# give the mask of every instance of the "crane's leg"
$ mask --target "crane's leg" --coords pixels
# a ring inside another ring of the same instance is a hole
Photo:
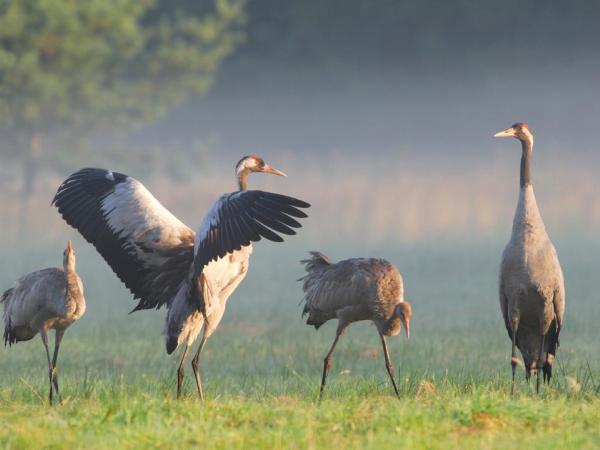
[[[389,355],[386,339],[384,335],[380,333],[380,336],[382,344],[385,359],[386,367],[388,373],[394,388],[397,397],[400,398],[399,392],[397,386],[395,379],[395,371]]]
[[[552,366],[547,362],[546,362],[543,368],[543,379],[544,383],[548,384],[549,386],[552,375]]]
[[[547,353],[546,358],[543,369],[543,378],[545,383],[549,385],[551,380],[552,374],[552,360],[550,356],[551,355]]]
[[[545,335],[542,335],[541,339],[541,343],[536,364],[536,376],[537,374],[536,383],[536,394],[539,394],[540,377],[541,375],[543,365],[542,364],[542,356],[544,348]]]
[[[177,374],[177,398],[179,401],[181,394],[181,390],[184,378],[184,364],[190,349],[190,344],[187,340],[186,345],[183,353],[178,367]]]
[[[550,343],[550,347],[548,350],[552,349],[552,353],[549,351],[546,352],[546,358],[544,364],[543,370],[543,374],[544,382],[549,385],[552,377],[552,365],[555,357],[555,353],[558,346],[558,334],[560,330],[557,323],[556,318],[551,326],[551,328],[553,324],[552,334]]]
[[[59,401],[62,405],[62,399],[60,393],[58,381],[57,364],[58,355],[61,342],[64,335],[64,329],[57,329],[55,336],[55,342],[54,353],[52,363],[52,382]]]
[[[41,328],[40,335],[46,351],[48,364],[49,382],[49,389],[48,400],[51,407],[53,398],[53,369],[52,362],[48,345],[48,336],[46,328]]]
[[[203,335],[200,344],[191,364],[195,377],[196,384],[198,395],[200,400],[204,399],[201,376],[200,377],[199,365],[200,355],[204,347],[208,337],[208,324],[205,319],[203,330]]]
[[[324,360],[323,372],[322,376],[322,380],[320,388],[319,401],[321,401],[323,394],[327,376],[331,367],[331,357],[340,337],[343,333],[346,328],[349,324],[340,320],[336,331],[336,335],[332,345]]]
[[[512,378],[511,391],[511,395],[514,395],[515,377],[516,368],[518,364],[518,360],[516,354],[516,335],[518,328],[518,317],[513,316],[511,320],[512,335],[511,336],[512,345],[511,360]]]

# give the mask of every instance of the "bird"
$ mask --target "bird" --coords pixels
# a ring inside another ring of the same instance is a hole
[[[49,376],[49,388],[48,401],[51,406],[53,402],[53,390],[61,403],[57,369],[57,362],[60,345],[66,329],[85,314],[86,308],[82,281],[76,272],[76,259],[74,249],[69,239],[63,254],[63,268],[52,267],[34,271],[20,278],[15,286],[5,291],[1,296],[0,301],[4,306],[3,318],[4,322],[4,344],[11,346],[17,342],[32,340],[39,332],[47,354]],[[51,359],[48,341],[48,332],[51,328],[55,330],[55,343],[53,356]]]
[[[511,362],[512,376],[511,394],[514,392],[515,376],[516,367],[520,362],[516,355],[516,347],[521,351],[526,372],[526,380],[530,379],[532,372],[536,372],[536,392],[539,392],[541,370],[545,382],[549,384],[552,376],[552,366],[559,344],[559,335],[562,327],[565,308],[565,291],[563,274],[556,250],[547,233],[535,198],[531,175],[531,163],[534,138],[528,124],[521,122],[493,135],[496,137],[514,137],[520,141],[522,150],[520,170],[520,191],[510,239],[503,252],[499,280],[499,297],[501,310],[506,328],[512,344]]]
[[[387,371],[396,394],[399,398],[399,393],[395,379],[395,372],[387,347],[386,337],[399,334],[402,326],[408,339],[410,335],[411,303],[404,300],[404,288],[402,276],[396,267],[385,259],[365,258],[351,258],[334,263],[329,257],[318,251],[310,251],[311,257],[302,261],[307,274],[298,280],[303,282],[304,304],[302,316],[308,315],[306,323],[313,326],[318,330],[320,326],[332,319],[337,319],[338,323],[334,341],[324,360],[322,378],[318,400],[322,399],[328,373],[331,367],[332,355],[340,337],[350,324],[358,321],[369,320],[375,324],[381,340]]]
[[[246,276],[253,242],[265,239],[277,242],[284,241],[280,235],[294,235],[301,225],[296,219],[306,218],[307,214],[301,210],[311,205],[301,200],[280,194],[248,189],[248,176],[252,173],[266,173],[281,176],[287,175],[268,164],[259,155],[243,156],[235,168],[238,190],[220,196],[204,216],[197,234],[174,216],[138,180],[125,174],[97,168],[84,168],[70,175],[59,187],[53,201],[64,220],[80,232],[86,240],[92,244],[138,301],[132,312],[166,306],[168,310],[163,331],[167,353],[171,354],[185,341],[185,346],[177,371],[177,399],[181,396],[185,362],[190,348],[202,330],[202,338],[191,364],[195,378],[198,398],[204,398],[199,366],[200,354],[222,318],[228,298]]]

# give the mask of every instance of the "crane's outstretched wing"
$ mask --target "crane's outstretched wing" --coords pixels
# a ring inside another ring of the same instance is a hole
[[[113,270],[139,301],[134,310],[157,308],[171,301],[180,285],[189,273],[193,261],[195,233],[173,215],[137,180],[124,174],[96,168],[85,168],[69,176],[60,186],[52,202],[67,223],[77,229],[88,242],[92,243]]]
[[[288,196],[256,190],[245,190],[221,196],[213,205],[203,220],[200,230],[197,235],[195,245],[194,268],[195,280],[197,280],[203,269],[209,262],[219,259],[232,252],[259,240],[263,237],[271,241],[282,242],[283,238],[278,233],[286,235],[292,235],[296,234],[293,228],[300,228],[301,224],[293,218],[304,218],[308,216],[298,208],[309,208],[309,204],[301,200]],[[202,295],[194,295],[201,311],[205,310],[204,301]]]

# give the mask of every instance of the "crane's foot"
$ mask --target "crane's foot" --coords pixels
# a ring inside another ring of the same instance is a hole
[[[322,380],[320,388],[319,399],[319,404],[322,400],[325,386],[327,377],[331,367],[331,355],[329,354],[325,357],[324,361],[323,368]]]
[[[52,406],[53,404],[53,369],[49,370],[49,389],[48,398],[49,406]]]
[[[198,397],[200,401],[204,401],[204,395],[202,385],[201,383],[197,385],[197,389]]]
[[[399,391],[395,380],[395,371],[393,366],[391,365],[387,365],[386,368],[387,370],[397,398],[401,398],[400,397]]]
[[[58,401],[59,405],[61,405],[63,404],[62,397],[60,393],[60,391],[58,387],[58,384],[55,384],[55,387],[56,397]]]
[[[200,401],[204,401],[204,396],[202,383],[201,376],[199,370],[199,359],[198,357],[194,357],[192,361],[192,366],[195,378],[197,390],[198,397]]]
[[[53,370],[52,374],[53,378],[52,377],[52,382],[56,396],[60,405],[62,405],[62,397],[60,393],[60,390],[58,380],[58,375],[56,367]]]
[[[184,371],[182,367],[180,366],[177,372],[177,383],[176,398],[178,401],[181,397],[181,394],[182,386],[184,378]]]
[[[511,369],[512,375],[511,392],[511,396],[514,395],[515,377],[516,371],[516,367],[520,364],[520,360],[516,357],[512,356],[514,357],[511,357]]]

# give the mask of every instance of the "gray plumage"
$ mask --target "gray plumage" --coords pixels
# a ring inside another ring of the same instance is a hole
[[[60,344],[65,331],[72,323],[82,317],[86,309],[85,299],[83,293],[83,285],[75,270],[75,254],[70,240],[63,254],[63,268],[48,268],[32,272],[20,278],[15,286],[4,292],[0,300],[4,307],[4,337],[5,345],[11,345],[18,342],[32,339],[36,334],[40,333],[47,354],[49,370],[49,402],[52,403],[53,395],[53,387],[60,400],[60,394],[56,366]],[[54,355],[51,360],[48,344],[48,332],[51,328],[56,331]]]
[[[307,274],[298,281],[303,281],[304,303],[303,316],[308,315],[307,324],[312,325],[317,329],[326,322],[332,319],[338,319],[338,324],[335,340],[325,359],[320,394],[321,398],[331,363],[331,357],[338,340],[348,325],[356,321],[370,320],[375,324],[381,339],[387,370],[397,395],[398,391],[394,376],[394,369],[387,350],[386,337],[397,335],[403,326],[408,337],[410,330],[411,304],[404,300],[404,289],[402,277],[396,267],[384,259],[364,258],[352,258],[335,263],[322,253],[313,251],[310,259],[303,260]]]
[[[549,382],[552,375],[552,364],[559,345],[559,336],[563,321],[565,306],[565,294],[563,274],[556,251],[547,233],[537,205],[531,180],[531,158],[533,143],[533,137],[526,123],[517,123],[510,128],[496,134],[497,137],[511,136],[520,140],[522,144],[521,181],[519,200],[514,219],[511,237],[503,253],[500,271],[499,290],[500,307],[508,334],[512,342],[512,354],[511,363],[514,389],[515,368],[518,363],[515,352],[516,346],[522,354],[528,381],[533,371],[537,374],[536,390],[539,390],[540,372],[544,373],[544,381]]]

